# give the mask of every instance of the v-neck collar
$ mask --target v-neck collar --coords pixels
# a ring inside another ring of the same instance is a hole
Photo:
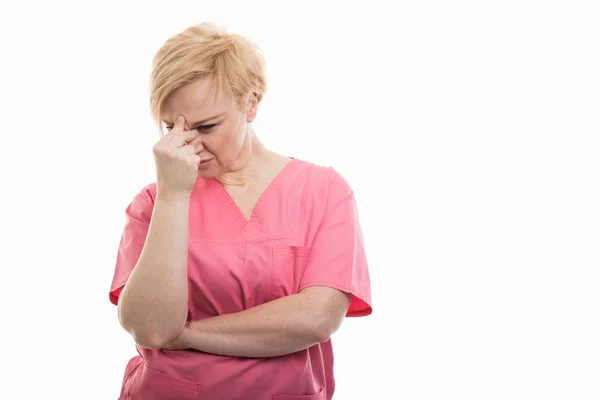
[[[214,178],[209,180],[216,187],[216,191],[223,202],[230,210],[235,219],[238,221],[242,228],[246,227],[249,224],[255,224],[260,218],[261,211],[265,206],[271,193],[279,187],[283,178],[287,172],[291,169],[291,164],[296,164],[296,159],[292,157],[289,157],[290,159],[274,177],[260,196],[255,205],[249,220],[247,220],[234,200],[224,186],[219,181]]]

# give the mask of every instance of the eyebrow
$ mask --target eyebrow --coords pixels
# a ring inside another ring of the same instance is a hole
[[[224,112],[221,113],[202,120],[190,124],[190,127],[195,127],[199,125],[201,125],[207,122],[222,116],[226,113]],[[163,120],[164,123],[169,126],[174,124],[172,122],[168,122]]]

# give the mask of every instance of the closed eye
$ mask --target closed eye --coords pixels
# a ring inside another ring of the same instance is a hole
[[[211,130],[219,124],[210,124],[212,125],[207,125],[201,126],[194,128],[196,129],[200,132],[207,132]]]
[[[204,132],[205,133],[211,130],[216,126],[219,124],[211,124],[209,125],[199,126],[193,129],[193,130],[196,129],[200,132]],[[170,131],[173,127],[174,126],[167,126],[166,129]]]

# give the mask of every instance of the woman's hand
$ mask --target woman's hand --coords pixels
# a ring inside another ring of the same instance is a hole
[[[185,118],[181,115],[176,118],[174,127],[154,145],[153,152],[155,160],[156,170],[157,195],[178,196],[186,197],[190,195],[197,179],[198,167],[201,160],[199,156],[195,153],[194,147],[187,144],[199,135],[198,130],[187,131],[184,126]]]

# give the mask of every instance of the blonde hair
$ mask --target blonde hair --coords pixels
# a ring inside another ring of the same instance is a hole
[[[161,117],[165,102],[172,93],[181,87],[207,77],[212,79],[210,95],[217,101],[222,100],[222,96],[226,96],[236,101],[238,108],[242,111],[244,97],[251,93],[255,93],[259,103],[266,90],[265,61],[261,51],[258,46],[239,35],[229,33],[224,29],[210,22],[205,22],[190,27],[168,39],[157,52],[153,58],[150,82],[150,107],[152,118],[162,131]]]

